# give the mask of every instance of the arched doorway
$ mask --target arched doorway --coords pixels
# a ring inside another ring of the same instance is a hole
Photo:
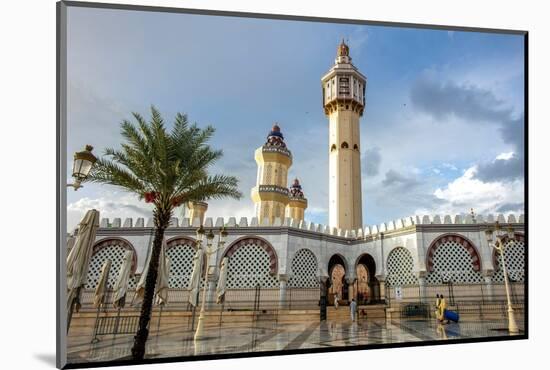
[[[339,255],[333,255],[329,261],[328,270],[329,274],[328,287],[328,305],[334,305],[334,299],[337,294],[340,303],[346,303],[342,301],[347,301],[348,297],[348,287],[347,283],[345,279],[346,273],[346,265],[345,261],[343,257]]]
[[[357,278],[354,291],[356,300],[360,305],[376,303],[380,300],[380,284],[375,275],[376,269],[376,264],[373,257],[368,254],[362,254],[356,262],[356,274]]]

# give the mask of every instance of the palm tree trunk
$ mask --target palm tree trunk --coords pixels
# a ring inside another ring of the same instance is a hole
[[[164,237],[164,233],[170,222],[171,213],[171,209],[160,209],[156,208],[154,212],[155,226],[156,226],[155,233],[151,255],[150,263],[146,279],[144,296],[141,308],[138,330],[134,338],[134,343],[132,349],[132,358],[135,360],[143,360],[145,353],[145,347],[149,332],[148,326],[150,321],[155,291],[155,287],[157,279],[160,253]]]

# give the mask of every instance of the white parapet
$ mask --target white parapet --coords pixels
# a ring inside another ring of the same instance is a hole
[[[396,229],[395,226],[395,225],[394,221],[390,221],[386,223],[386,229],[387,231],[391,231]]]
[[[464,223],[467,224],[473,224],[474,222],[474,220],[471,214],[467,214],[464,219]]]
[[[402,219],[396,219],[398,220],[394,221],[395,227],[395,229],[400,229],[404,228],[404,223]]]
[[[497,218],[497,221],[500,223],[506,223],[506,222],[505,218],[503,214],[499,214]]]
[[[309,231],[314,231],[316,230],[316,226],[315,223],[311,222],[310,221],[308,228]]]
[[[112,227],[116,228],[120,228],[121,226],[121,218],[114,218],[113,220]]]
[[[137,218],[136,222],[135,227],[143,228],[144,226],[144,218]]]
[[[213,219],[211,217],[207,217],[205,220],[205,222],[204,226],[207,227],[213,227]]]
[[[133,219],[131,218],[127,218],[124,220],[123,227],[126,228],[132,228],[133,226]]]
[[[215,225],[216,228],[221,228],[225,226],[224,218],[222,217],[217,217]]]
[[[253,227],[258,227],[259,225],[258,218],[256,217],[252,217],[251,220],[250,226]]]
[[[235,227],[236,225],[236,218],[234,217],[229,217],[228,223],[227,226],[230,227]]]
[[[413,217],[409,217],[411,216],[404,218],[404,225],[405,227],[409,227],[414,225],[414,221]]]
[[[174,228],[179,226],[178,223],[178,219],[177,217],[173,217],[171,218],[170,219],[169,226],[170,228]]]
[[[379,232],[382,232],[383,233],[387,231],[387,228],[385,223],[381,223],[379,227]]]
[[[494,215],[493,214],[489,214],[487,217],[486,222],[489,223],[494,223],[495,221]]]
[[[364,237],[363,230],[362,228],[361,228],[357,230],[357,238],[361,238],[360,239]]]
[[[246,217],[241,217],[239,223],[239,227],[248,227],[248,222]]]
[[[510,214],[508,217],[508,223],[517,223],[517,222],[516,218],[514,214]]]
[[[524,214],[520,214],[519,217],[518,222],[520,223],[524,223]]]
[[[276,217],[274,220],[273,225],[271,226],[277,227],[281,227],[283,223],[283,221],[280,217]]]
[[[377,225],[373,225],[371,228],[371,232],[370,233],[371,235],[375,235],[379,233],[379,230]]]
[[[440,215],[435,215],[433,218],[433,219],[432,223],[435,224],[441,224],[442,222],[441,223],[441,219]]]
[[[371,234],[371,230],[369,226],[367,225],[366,224],[363,228],[363,237],[365,237]]]
[[[147,222],[146,227],[150,228],[151,226],[151,228],[154,227],[154,219],[152,218],[148,218]]]
[[[454,222],[456,224],[461,224],[463,223],[462,216],[460,215],[455,215]]]
[[[484,216],[482,215],[476,215],[476,222],[478,223],[482,223],[486,222],[484,220]]]
[[[102,218],[100,223],[100,227],[103,228],[108,228],[109,226],[109,219],[107,218]]]
[[[424,215],[422,218],[422,224],[430,224],[432,223],[429,215]]]

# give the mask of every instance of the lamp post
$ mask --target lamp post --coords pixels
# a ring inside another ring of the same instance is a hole
[[[505,235],[500,232],[500,226],[498,222],[495,222],[495,228],[496,240],[494,240],[493,235],[493,230],[489,229],[485,230],[487,241],[490,246],[497,250],[500,255],[504,278],[506,295],[507,300],[508,324],[508,329],[510,333],[518,333],[519,331],[515,320],[514,313],[511,302],[509,284],[507,270],[504,255],[504,249],[505,247],[502,241]],[[513,229],[510,227],[508,230],[508,237],[511,241],[515,237]]]
[[[195,341],[199,340],[203,337],[204,331],[204,325],[206,301],[207,290],[207,286],[206,282],[208,278],[208,265],[209,257],[223,247],[228,233],[223,226],[220,230],[218,237],[218,244],[216,248],[212,248],[215,236],[211,229],[206,236],[207,241],[206,244],[206,248],[203,249],[203,241],[205,236],[205,232],[201,224],[201,226],[197,231],[197,241],[198,247],[202,249],[204,254],[205,271],[204,275],[205,283],[203,289],[202,296],[201,309],[194,338]]]
[[[86,145],[85,150],[75,153],[74,156],[72,176],[74,179],[74,183],[70,184],[67,184],[67,187],[73,187],[75,191],[82,187],[81,182],[85,180],[88,176],[91,170],[97,159],[92,153],[93,147],[90,145]]]

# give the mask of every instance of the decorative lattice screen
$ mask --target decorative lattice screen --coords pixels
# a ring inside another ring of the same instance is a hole
[[[414,262],[412,256],[408,250],[402,247],[397,247],[390,252],[387,262],[387,275],[386,280],[389,286],[399,286],[417,284],[418,280],[413,272]]]
[[[275,288],[279,286],[277,277],[270,275],[270,258],[267,252],[261,246],[254,244],[249,244],[239,247],[230,258],[228,273],[228,280],[227,284],[228,288],[254,288],[258,284],[263,288]]]
[[[112,288],[116,281],[125,255],[128,250],[121,243],[100,248],[96,253],[94,253],[91,259],[88,271],[86,289],[95,289],[103,265],[107,259],[111,259],[111,268],[109,273],[108,288]],[[130,277],[129,284],[129,288],[134,288],[137,283],[133,277]]]
[[[433,271],[429,272],[426,279],[428,284],[442,284],[444,280],[459,284],[464,284],[481,283],[483,279],[480,273],[474,269],[472,257],[464,246],[453,240],[448,240],[438,246],[433,255]]]
[[[315,255],[309,249],[301,249],[297,251],[292,260],[291,267],[291,276],[289,280],[289,287],[310,288],[315,288],[319,286],[317,275],[318,265]]]
[[[504,256],[508,275],[511,281],[524,282],[524,241],[516,240],[511,240],[506,243],[504,251]],[[504,282],[504,277],[501,264],[501,258],[500,254],[495,254],[497,267],[493,279],[494,282]]]
[[[167,249],[166,253],[167,257],[171,259],[169,284],[170,288],[181,288],[185,289],[188,288],[193,268],[193,258],[196,252],[189,242],[173,246]],[[201,286],[204,286],[204,275],[201,275]]]

